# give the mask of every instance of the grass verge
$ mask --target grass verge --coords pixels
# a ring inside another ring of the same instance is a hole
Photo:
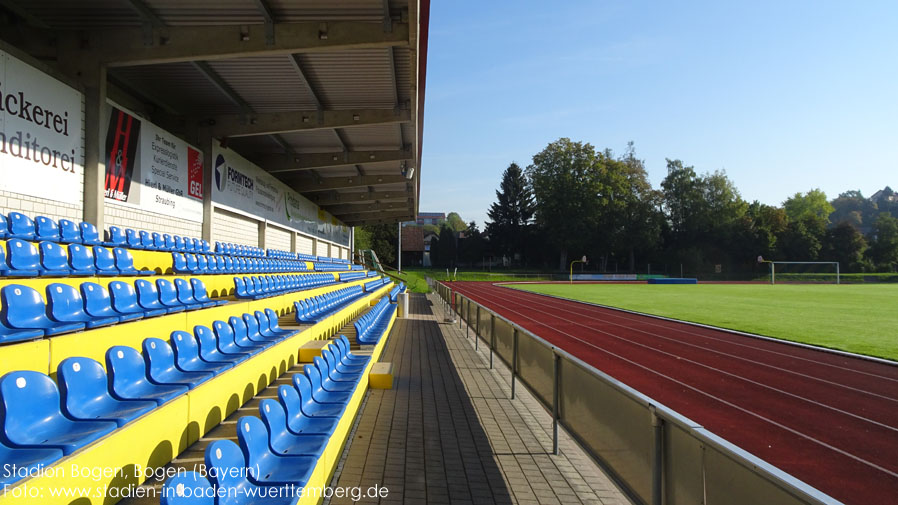
[[[898,284],[839,285],[737,285],[715,284],[682,285],[548,284],[528,284],[510,286],[518,289],[605,305],[688,321],[889,359],[898,360],[898,338],[895,333],[898,323]]]

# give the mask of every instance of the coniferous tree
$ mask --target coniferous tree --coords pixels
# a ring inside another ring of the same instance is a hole
[[[526,247],[527,230],[532,220],[534,212],[534,202],[532,192],[521,168],[515,163],[511,163],[504,172],[500,185],[500,189],[496,191],[497,201],[493,203],[488,211],[488,215],[491,220],[487,225],[487,232],[494,249],[500,253],[513,258],[516,253],[523,253]]]

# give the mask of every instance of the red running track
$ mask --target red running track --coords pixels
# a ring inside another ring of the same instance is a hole
[[[680,323],[494,286],[486,282],[452,282],[450,288],[487,307],[617,379],[695,421],[716,434],[845,503],[863,505],[890,505],[898,503],[898,367],[866,360]]]

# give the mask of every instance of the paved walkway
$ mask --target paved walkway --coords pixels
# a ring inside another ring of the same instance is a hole
[[[510,373],[496,359],[497,369],[489,370],[486,345],[475,352],[472,338],[465,338],[465,327],[442,322],[445,316],[436,295],[411,295],[410,318],[397,320],[381,360],[394,363],[394,390],[371,390],[334,479],[335,486],[385,486],[389,491],[385,499],[364,499],[359,503],[406,504],[585,504],[624,505],[630,502],[572,440],[561,433],[559,456],[552,455],[552,418],[525,388],[518,384],[516,400],[510,400]],[[333,498],[332,504],[352,503],[347,499]]]

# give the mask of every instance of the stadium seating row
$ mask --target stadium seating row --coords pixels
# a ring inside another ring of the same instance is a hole
[[[266,252],[261,248],[239,244],[219,242],[215,242],[215,252],[222,255],[246,257],[257,257],[261,258],[266,256]]]
[[[389,300],[394,303],[396,302],[399,294],[405,292],[407,286],[402,282],[401,282],[391,290],[389,294]]]
[[[17,212],[12,212],[7,216],[0,213],[0,239],[15,238],[30,241],[36,240],[69,243],[81,243],[89,245],[96,245],[101,243],[97,228],[92,224],[85,222],[78,224],[66,219],[62,219],[58,223],[44,216],[37,216],[36,222],[24,214]]]
[[[340,280],[345,282],[346,281],[361,279],[367,276],[366,272],[354,271],[352,272],[346,272],[339,275]]]
[[[315,323],[327,317],[331,314],[339,310],[346,305],[365,295],[365,293],[361,286],[351,286],[346,288],[306,299],[294,302],[295,320],[300,323]]]
[[[396,305],[389,303],[389,297],[384,297],[368,312],[357,320],[354,324],[356,332],[356,340],[359,345],[376,345],[383,335],[391,322],[393,314],[396,309]]]
[[[211,251],[211,246],[207,241],[195,238],[175,236],[142,230],[135,230],[128,228],[124,230],[116,226],[111,226],[106,233],[104,245],[112,247],[124,247],[141,250],[160,251],[173,251],[207,253]]]
[[[0,378],[0,461],[27,469],[47,465],[112,432],[241,362],[257,349],[267,347],[294,334],[279,327],[276,315],[270,310],[231,318],[230,323],[216,322],[228,326],[227,332],[197,326],[195,336],[182,331],[172,333],[170,343],[156,337],[143,340],[143,354],[128,346],[114,346],[106,352],[106,371],[96,360],[75,356],[64,360],[57,369],[57,384],[47,375],[32,371],[13,371]],[[0,476],[0,485],[9,485],[20,479],[25,472],[3,472]],[[237,344],[234,334],[241,334],[239,341],[251,343]],[[238,350],[225,353],[233,347]]]
[[[235,291],[235,298],[255,300],[333,284],[337,282],[333,276],[328,274],[311,274],[305,275],[234,277]]]
[[[109,290],[94,282],[85,282],[80,285],[80,291],[67,284],[53,283],[46,286],[47,304],[36,289],[18,284],[9,284],[0,289],[0,343],[7,343],[95,328],[149,317],[210,307],[227,303],[223,300],[211,300],[202,281],[198,279],[178,279],[173,283],[165,279],[158,279],[155,283],[142,279],[136,280],[133,286],[129,283],[115,280],[109,284]]]
[[[168,480],[162,493],[162,503],[171,505],[208,504],[244,504],[247,496],[265,496],[264,504],[289,504],[295,502],[298,490],[307,484],[355,390],[361,382],[369,357],[351,354],[347,339],[342,336],[326,348],[314,364],[305,366],[303,373],[293,375],[292,385],[283,385],[278,388],[278,400],[264,398],[259,405],[259,417],[243,416],[237,422],[237,444],[228,440],[214,442],[207,447],[205,457],[209,478],[193,472],[184,472]],[[202,500],[194,499],[198,494]]]
[[[190,253],[213,253],[213,247],[205,240],[142,230],[112,226],[104,232],[104,240],[100,239],[98,230],[95,225],[85,222],[77,223],[63,218],[57,222],[45,216],[38,216],[33,220],[20,212],[12,212],[7,215],[0,214],[0,239],[14,238],[29,241],[72,243],[155,251]],[[322,256],[317,256],[272,249],[265,250],[261,248],[230,243],[215,242],[214,252],[221,255],[259,258],[266,257],[277,259],[306,261],[330,264],[350,264],[349,260]]]
[[[36,248],[33,243],[15,238],[6,242],[5,247],[0,245],[0,277],[37,277],[100,276],[125,276],[152,275],[157,272],[150,270],[139,270],[134,267],[134,258],[128,250],[118,247],[111,249],[101,246],[88,247],[81,244],[71,244],[64,246],[53,242],[41,241]]]
[[[274,249],[266,249],[266,256],[270,258],[281,259],[298,260],[297,253],[289,251]],[[310,261],[315,261],[314,259]]]
[[[364,284],[365,288],[365,291],[370,292],[380,288],[383,285],[392,282],[391,278],[385,277],[368,282]]]
[[[283,273],[308,271],[306,262],[263,258],[252,258],[234,257],[222,255],[213,255],[172,253],[173,271],[177,273],[208,274],[257,273]]]

